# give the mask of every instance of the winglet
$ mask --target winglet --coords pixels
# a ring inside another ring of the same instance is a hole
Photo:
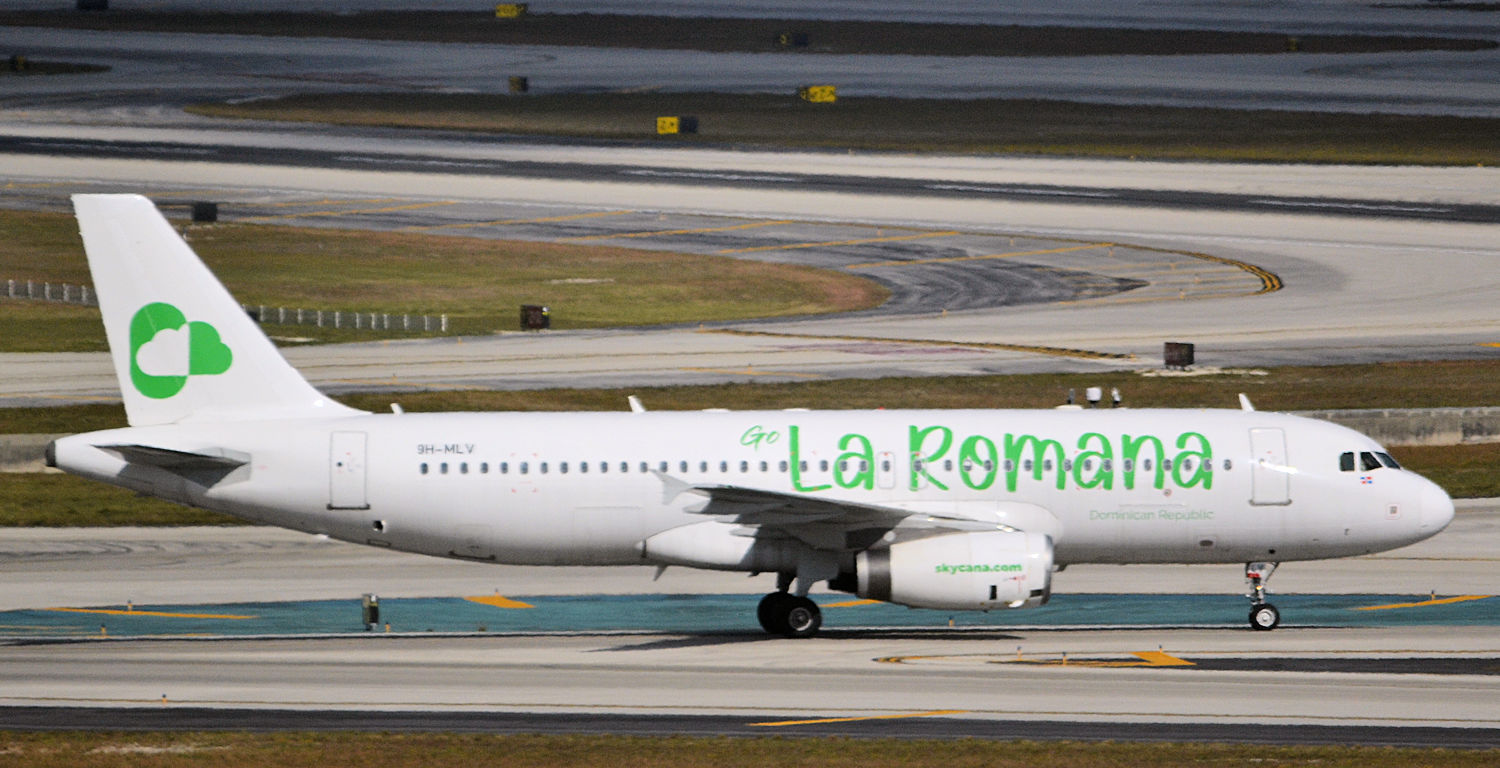
[[[631,411],[635,413],[641,413],[646,412],[646,409],[637,396],[633,395],[629,395],[627,398]]]
[[[1241,408],[1244,411],[1255,411],[1255,408],[1248,397],[1245,393],[1239,393],[1238,397]]]

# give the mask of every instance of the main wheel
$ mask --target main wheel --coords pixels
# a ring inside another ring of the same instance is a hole
[[[789,628],[786,622],[788,608],[794,597],[786,592],[773,592],[765,596],[758,605],[757,612],[757,617],[760,624],[767,633],[778,635],[783,635],[787,633]]]
[[[1249,615],[1249,623],[1254,630],[1261,631],[1269,631],[1275,629],[1279,624],[1280,619],[1279,612],[1274,606],[1268,603],[1261,603],[1253,605]]]
[[[821,626],[821,612],[817,605],[811,600],[805,597],[793,597],[784,614],[783,623],[785,629],[783,633],[790,638],[803,638],[813,636]]]

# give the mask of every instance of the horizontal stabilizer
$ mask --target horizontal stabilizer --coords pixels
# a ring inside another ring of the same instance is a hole
[[[195,452],[191,452],[137,444],[96,445],[100,449],[114,454],[128,462],[158,467],[171,471],[210,470],[231,471],[248,463],[251,459],[248,455],[216,448]]]

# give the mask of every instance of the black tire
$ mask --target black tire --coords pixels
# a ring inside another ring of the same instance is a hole
[[[795,598],[785,592],[775,592],[766,595],[760,602],[757,609],[757,618],[760,624],[767,633],[778,635],[784,635],[790,630],[786,623],[788,603]]]
[[[1267,603],[1253,605],[1249,615],[1249,622],[1253,630],[1262,631],[1269,631],[1278,627],[1280,622],[1279,611],[1272,605]]]
[[[781,619],[784,630],[783,634],[790,638],[803,638],[810,637],[817,633],[821,625],[821,612],[817,605],[811,600],[805,597],[793,597],[786,606]]]

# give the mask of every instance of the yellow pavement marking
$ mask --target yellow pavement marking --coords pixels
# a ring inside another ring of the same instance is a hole
[[[1500,347],[1500,343],[1492,342],[1486,343],[1480,343],[1479,346],[1492,347]]]
[[[365,209],[343,210],[313,211],[271,215],[254,217],[237,220],[241,222],[254,222],[296,218],[329,217],[366,214],[383,213],[421,209],[441,206],[454,205],[458,201],[434,201],[423,203],[416,203],[404,205]]]
[[[1114,243],[1102,242],[1084,245],[1042,250],[1022,251],[1004,253],[923,259],[903,260],[861,263],[846,266],[845,269],[860,269],[878,267],[960,262],[982,260],[1074,252],[1104,247],[1113,247]]]
[[[1447,598],[1436,599],[1414,602],[1358,607],[1354,610],[1369,611],[1432,606],[1487,599],[1494,597],[1490,595],[1464,595]]]
[[[526,609],[535,608],[531,604],[506,598],[498,594],[493,595],[464,597],[468,601],[505,609]]]
[[[803,725],[877,720],[900,719],[965,714],[967,710],[938,710],[932,711],[886,715],[795,720],[749,723],[748,725],[754,727],[769,727]]]
[[[751,367],[740,369],[726,369],[702,367],[684,367],[679,370],[691,372],[714,373],[756,376],[782,376],[798,378],[826,378],[823,374],[755,369]]]
[[[911,339],[846,335],[814,335],[728,329],[706,329],[699,332],[813,340],[854,341],[927,346],[938,346],[1022,352],[1058,356],[1092,359],[1134,359],[1134,355],[1044,346],[987,342],[967,342],[921,339]]]
[[[251,615],[181,613],[140,610],[110,609],[92,609],[53,607],[42,610],[57,612],[130,616],[144,616],[178,618],[242,620],[256,619],[260,617]]]
[[[730,231],[795,223],[791,220],[755,222],[729,226],[686,229],[645,231],[560,238],[557,242],[569,242],[611,239],[636,238]]]
[[[425,225],[415,225],[404,227],[399,231],[418,231],[438,229],[460,229],[533,223],[546,223],[631,214],[637,212],[632,210],[619,210],[617,211],[604,211],[536,218],[491,220],[479,222]]]
[[[928,232],[917,234],[856,239],[837,241],[813,242],[732,249],[726,249],[715,252],[721,255],[743,253],[783,250],[788,250],[835,246],[864,244],[868,243],[902,241],[953,236],[963,234],[957,231],[943,231],[939,232]]]
[[[821,604],[823,608],[853,607],[867,605],[879,604],[883,601],[866,599],[864,600],[855,600]]]
[[[1147,662],[1147,666],[1193,666],[1194,663],[1171,655],[1160,651],[1154,652],[1135,652],[1132,654]]]

